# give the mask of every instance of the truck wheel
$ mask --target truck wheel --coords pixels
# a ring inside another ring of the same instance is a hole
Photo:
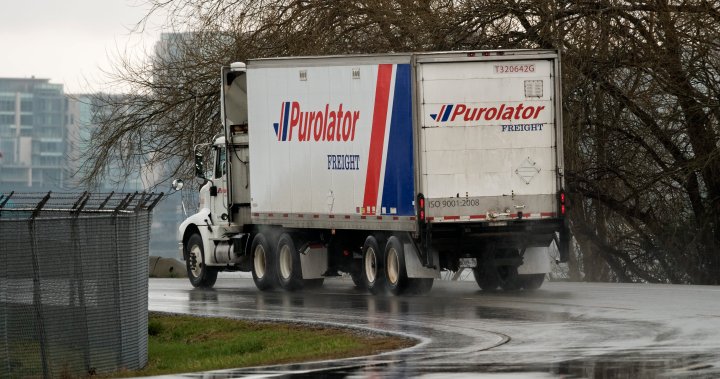
[[[403,244],[396,236],[391,236],[386,243],[385,252],[385,277],[388,289],[392,294],[397,295],[404,293],[408,286],[409,281],[406,270]]]
[[[361,267],[362,273],[362,281],[364,285],[372,294],[377,294],[385,291],[385,278],[382,255],[377,239],[371,235],[366,238],[362,251],[362,263]]]
[[[288,291],[295,291],[303,288],[303,283],[300,257],[298,252],[290,235],[284,232],[281,236],[278,242],[277,253],[277,270],[280,287]]]
[[[473,275],[478,286],[484,291],[495,291],[500,284],[499,278],[495,268],[488,268],[481,266],[473,268]]]
[[[190,236],[186,243],[185,248],[187,253],[186,266],[189,280],[194,287],[201,288],[212,288],[216,282],[218,270],[213,267],[206,266],[204,258],[204,250],[202,238],[198,232]]]
[[[503,290],[508,291],[513,291],[517,290],[521,288],[521,282],[518,275],[518,271],[517,266],[498,266],[498,277],[500,281],[499,285]]]
[[[362,268],[358,265],[357,269],[350,272],[350,275],[355,287],[360,290],[366,290],[365,282],[363,281],[363,277]]]
[[[527,290],[535,290],[539,289],[542,285],[545,279],[545,274],[525,274],[518,276],[520,282],[523,288]]]
[[[254,238],[251,246],[252,262],[252,274],[254,282],[257,288],[262,291],[268,290],[274,288],[276,285],[276,276],[273,269],[274,257],[274,250],[268,242],[266,236],[259,232]]]

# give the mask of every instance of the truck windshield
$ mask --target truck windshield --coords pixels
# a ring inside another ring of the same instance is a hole
[[[239,125],[246,125],[248,121],[247,90],[247,84],[245,72],[227,71],[224,76],[223,84],[224,94],[224,114],[226,126]]]

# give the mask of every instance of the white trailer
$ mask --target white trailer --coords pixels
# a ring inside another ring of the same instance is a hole
[[[560,65],[557,50],[510,50],[347,56],[257,59],[223,68],[221,110],[225,134],[213,140],[213,170],[205,174],[201,156],[197,155],[196,172],[207,181],[200,189],[200,210],[180,225],[181,250],[194,286],[213,286],[218,270],[251,271],[258,289],[282,288],[289,291],[321,284],[324,278],[350,272],[356,285],[375,293],[389,291],[394,294],[428,291],[441,271],[471,267],[481,289],[539,288],[548,269],[541,254],[555,240],[562,260],[567,259],[567,233],[563,179]]]

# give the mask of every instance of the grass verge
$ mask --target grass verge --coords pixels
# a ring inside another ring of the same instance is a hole
[[[361,356],[412,346],[415,342],[411,340],[392,336],[374,335],[357,331],[335,328],[329,328],[295,324],[254,322],[241,320],[155,314],[151,313],[148,326],[149,336],[149,357],[147,366],[144,370],[115,373],[111,377],[127,377],[171,374],[253,366]]]

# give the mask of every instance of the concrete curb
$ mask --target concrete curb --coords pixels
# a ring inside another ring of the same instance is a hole
[[[164,278],[187,278],[187,274],[185,264],[177,259],[173,258],[158,257],[154,256],[149,256],[149,262],[148,271],[149,277]]]

